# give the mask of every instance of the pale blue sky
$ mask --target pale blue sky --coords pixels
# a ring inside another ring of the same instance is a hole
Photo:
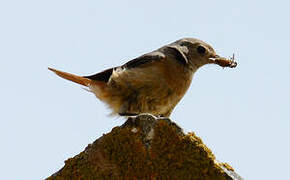
[[[34,180],[43,179],[63,167],[65,160],[83,151],[85,147],[103,134],[108,132],[115,126],[123,123],[124,119],[107,117],[109,110],[91,94],[83,90],[80,86],[61,79],[46,69],[49,66],[73,73],[88,75],[110,67],[120,65],[133,58],[183,37],[192,37],[199,38],[211,44],[221,56],[230,56],[235,52],[238,65],[236,69],[223,69],[214,65],[205,66],[196,73],[190,89],[170,117],[187,131],[195,131],[216,155],[217,159],[232,165],[241,176],[248,180],[264,179],[287,179],[289,175],[290,101],[290,60],[288,55],[290,43],[289,2],[280,0],[272,1],[252,1],[248,0],[238,1],[158,1],[148,0],[143,2],[102,0],[97,1],[89,0],[78,1],[74,0],[52,0],[48,1],[30,0],[25,1],[11,0],[9,1],[0,1],[0,113],[0,140],[1,144],[0,155],[0,179],[19,180]]]

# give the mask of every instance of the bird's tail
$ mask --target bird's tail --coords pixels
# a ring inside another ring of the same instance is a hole
[[[60,71],[52,68],[47,68],[57,74],[59,76],[65,79],[69,80],[87,87],[91,85],[92,84],[92,80],[81,76],[79,76],[65,72]]]

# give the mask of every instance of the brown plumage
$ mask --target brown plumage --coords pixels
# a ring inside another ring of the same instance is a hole
[[[218,64],[223,67],[236,67],[236,62],[232,59],[228,59],[219,57],[211,46],[200,40],[191,38],[184,38],[161,48],[132,60],[121,66],[109,69],[91,76],[79,76],[57,70],[50,68],[49,69],[61,77],[66,79],[88,87],[96,96],[99,99],[109,105],[112,110],[112,114],[117,114],[125,116],[136,115],[142,113],[149,113],[158,116],[163,116],[168,117],[174,108],[184,95],[191,83],[193,75],[198,68],[206,64]]]

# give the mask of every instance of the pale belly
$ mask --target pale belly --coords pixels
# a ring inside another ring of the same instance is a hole
[[[113,114],[133,114],[148,113],[152,114],[156,116],[161,115],[168,117],[176,105],[184,95],[188,88],[191,82],[192,74],[188,72],[178,72],[173,70],[169,71],[167,67],[166,71],[164,71],[157,66],[147,68],[129,70],[117,72],[114,72],[105,90],[106,91],[102,90],[102,94],[98,94],[97,97],[109,105],[109,107],[113,110]]]

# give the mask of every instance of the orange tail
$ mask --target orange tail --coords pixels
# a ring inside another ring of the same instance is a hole
[[[92,82],[92,80],[81,76],[79,76],[72,74],[60,71],[52,68],[47,68],[57,74],[59,76],[63,78],[74,82],[85,86],[89,86]]]

